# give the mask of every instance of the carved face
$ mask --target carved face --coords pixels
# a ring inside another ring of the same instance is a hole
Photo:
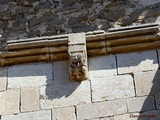
[[[83,55],[78,54],[76,55],[71,55],[70,57],[71,65],[76,68],[80,66],[78,65],[80,65],[82,61],[81,62],[82,56]]]

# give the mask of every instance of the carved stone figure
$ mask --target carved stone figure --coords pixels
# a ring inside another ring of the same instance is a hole
[[[69,62],[70,60],[69,66],[69,70],[71,78],[72,76],[71,80],[74,81],[81,81],[83,78],[84,80],[87,79],[88,75],[88,71],[87,67],[86,56],[84,52],[77,52],[75,53],[69,53],[70,55],[69,60],[70,58]]]

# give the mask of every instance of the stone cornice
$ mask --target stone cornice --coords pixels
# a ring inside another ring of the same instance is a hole
[[[127,27],[123,27],[115,29],[111,29],[107,32],[101,31],[96,31],[85,33],[86,37],[86,44],[88,57],[95,56],[113,54],[131,52],[149,50],[156,49],[160,48],[160,43],[159,26],[158,22],[153,24],[147,24],[136,26]],[[69,34],[64,34],[66,35],[59,35],[44,37],[25,39],[19,40],[7,41],[5,48],[1,54],[0,53],[0,58],[1,66],[7,66],[16,64],[29,63],[29,62],[54,61],[64,60],[68,59],[68,38]]]

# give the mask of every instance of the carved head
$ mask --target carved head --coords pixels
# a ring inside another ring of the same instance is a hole
[[[77,66],[78,68],[81,63],[83,58],[82,54],[74,53],[76,54],[71,54],[70,56],[70,60],[71,64],[70,62],[71,66],[72,66],[77,68]]]

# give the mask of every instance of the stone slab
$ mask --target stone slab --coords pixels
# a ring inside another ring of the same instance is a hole
[[[127,111],[126,101],[123,99],[118,99],[120,100],[108,101],[102,102],[89,104],[81,105],[77,106],[77,120],[91,119],[93,118],[104,117],[120,114],[126,113]]]
[[[20,96],[20,91],[18,90],[8,90],[4,92],[0,92],[0,107],[1,105],[0,109],[1,107],[0,111],[0,115],[10,114],[14,114],[19,113],[19,108],[20,100],[19,102]]]
[[[135,86],[136,90],[136,96],[140,96],[151,95],[155,95],[159,93],[160,91],[159,87],[160,85],[160,80],[159,82],[160,74],[160,70],[153,70],[155,71],[150,71],[142,72],[134,73]]]
[[[52,119],[55,120],[76,120],[75,109],[74,107],[65,107],[67,108],[62,108],[52,109]]]
[[[91,80],[92,94],[92,98],[93,102],[108,100],[116,99],[121,98],[126,98],[135,96],[134,86],[133,79],[131,75],[119,75],[121,76],[116,76],[100,78],[96,78]]]
[[[51,110],[44,110],[46,111],[41,111],[31,112],[25,113],[21,113],[17,115],[5,115],[1,117],[1,120],[51,120]]]
[[[52,79],[52,64],[46,64],[42,63],[40,64],[28,64],[24,65],[14,66],[8,68],[8,88],[13,88],[30,87],[34,87],[43,85],[52,84],[53,80]]]
[[[33,111],[38,110],[39,110],[39,89],[35,88],[23,88],[21,91],[21,112]]]
[[[149,97],[144,97],[130,98],[127,100],[128,110],[130,112],[141,112],[153,110],[155,109],[154,97],[152,96],[147,96]]]
[[[118,70],[118,74],[130,73],[144,71],[150,70],[154,70],[158,69],[158,66],[157,55],[156,51],[145,51],[143,52],[138,52],[123,54],[117,54],[117,58]]]
[[[88,81],[84,81],[80,83],[76,82],[72,82],[64,84],[57,84],[45,86],[42,86],[40,92],[40,101],[41,109],[49,109],[61,107],[73,106],[75,105],[87,103],[91,103],[91,97],[90,86],[90,82]]]
[[[86,51],[86,45],[73,45],[68,47],[68,52],[69,52],[73,53]]]
[[[116,64],[115,56],[114,55],[110,55],[108,56],[101,56],[89,58],[89,62],[88,60],[89,66],[89,72],[91,80],[93,78],[103,77],[117,75]]]
[[[53,65],[53,72],[54,80],[53,78],[54,83],[65,83],[70,82],[69,73],[69,67],[68,63],[69,65],[68,61],[57,61],[59,62],[54,62]]]
[[[0,91],[2,91],[6,90],[7,76],[7,69],[5,68],[1,68],[0,71]]]
[[[69,44],[68,42],[69,45],[82,44],[86,44],[86,38],[84,33],[77,33],[73,34],[69,34],[68,38]]]

